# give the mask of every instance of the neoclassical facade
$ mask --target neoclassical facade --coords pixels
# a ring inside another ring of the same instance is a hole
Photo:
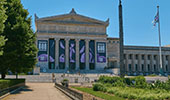
[[[40,66],[40,69],[44,71],[45,72],[51,70],[67,70],[71,71],[80,70],[100,70],[105,69],[103,68],[107,66],[107,47],[106,49],[107,42],[107,38],[106,29],[109,24],[109,20],[106,21],[102,21],[91,18],[77,14],[73,8],[70,13],[61,15],[42,18],[37,18],[39,17],[35,16],[35,21],[37,37],[37,46],[39,50],[38,55],[38,66]]]
[[[73,8],[68,14],[39,18],[35,14],[35,22],[37,38],[37,46],[39,50],[37,57],[38,59],[38,64],[36,65],[40,67],[41,72],[65,72],[70,71],[75,72],[79,71],[86,72],[104,72],[110,70],[111,73],[113,69],[119,69],[119,38],[111,38],[107,36],[107,27],[109,24],[109,20],[103,21],[84,16],[76,13]],[[134,46],[124,46],[124,65],[127,75],[137,75],[141,74],[145,75],[150,74],[155,74],[159,73],[159,56],[158,47]],[[165,47],[161,50],[163,50],[163,71],[169,74],[170,70],[170,47]]]

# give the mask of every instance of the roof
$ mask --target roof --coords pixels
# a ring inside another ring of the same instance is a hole
[[[73,7],[72,10],[69,12],[71,13],[59,15],[46,17],[40,18],[35,14],[35,21],[40,22],[38,21],[43,22],[52,22],[59,23],[57,22],[62,23],[67,23],[82,24],[92,24],[101,25],[108,26],[109,24],[109,19],[108,19],[105,21],[103,21],[92,18],[78,14],[77,13],[74,9]],[[86,20],[86,22],[82,21],[77,21],[73,19],[77,19],[76,18],[84,20]],[[69,18],[72,20],[62,20],[60,19],[65,19],[63,18]]]

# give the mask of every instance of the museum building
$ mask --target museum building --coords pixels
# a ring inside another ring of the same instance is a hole
[[[37,66],[39,66],[41,72],[65,72],[70,71],[75,72],[79,71],[86,72],[98,72],[96,73],[104,72],[109,70],[114,72],[113,68],[114,69],[119,69],[119,38],[112,38],[108,37],[107,32],[107,28],[109,24],[109,19],[103,21],[77,14],[73,8],[68,14],[39,18],[35,14],[35,22],[37,38],[37,42],[36,43],[39,50],[37,57],[38,57],[38,62]],[[147,74],[159,73],[159,56],[158,47],[136,46],[124,46],[124,63],[126,74],[130,75]],[[168,75],[170,71],[170,47],[163,47],[162,49],[163,67],[164,70]]]

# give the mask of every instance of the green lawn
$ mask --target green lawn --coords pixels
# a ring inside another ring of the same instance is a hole
[[[122,98],[117,96],[111,95],[101,92],[97,91],[93,91],[93,89],[92,88],[78,87],[71,87],[78,90],[79,90],[83,92],[85,92],[100,98],[107,100],[126,100]]]

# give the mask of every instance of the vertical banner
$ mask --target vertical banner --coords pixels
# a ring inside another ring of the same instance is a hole
[[[97,42],[97,62],[100,63],[105,63],[106,61],[106,43],[104,42]]]
[[[86,57],[85,52],[85,41],[84,40],[80,40],[79,43],[79,59],[80,69],[85,69],[85,59],[86,61],[85,55]]]
[[[55,69],[55,40],[53,39],[49,39],[49,69]]]
[[[89,43],[89,69],[95,69],[95,41],[93,40],[92,39]]]
[[[65,69],[65,40],[63,39],[62,38],[59,42],[59,69]]]
[[[38,40],[38,45],[37,46],[39,50],[38,53],[38,61],[41,62],[48,62],[48,57],[47,52],[48,44],[47,46],[48,42],[47,40]]]
[[[76,52],[75,48],[76,50],[75,46],[76,48],[75,40],[70,40],[69,43],[69,69],[75,69],[76,63],[75,65],[76,61]]]

